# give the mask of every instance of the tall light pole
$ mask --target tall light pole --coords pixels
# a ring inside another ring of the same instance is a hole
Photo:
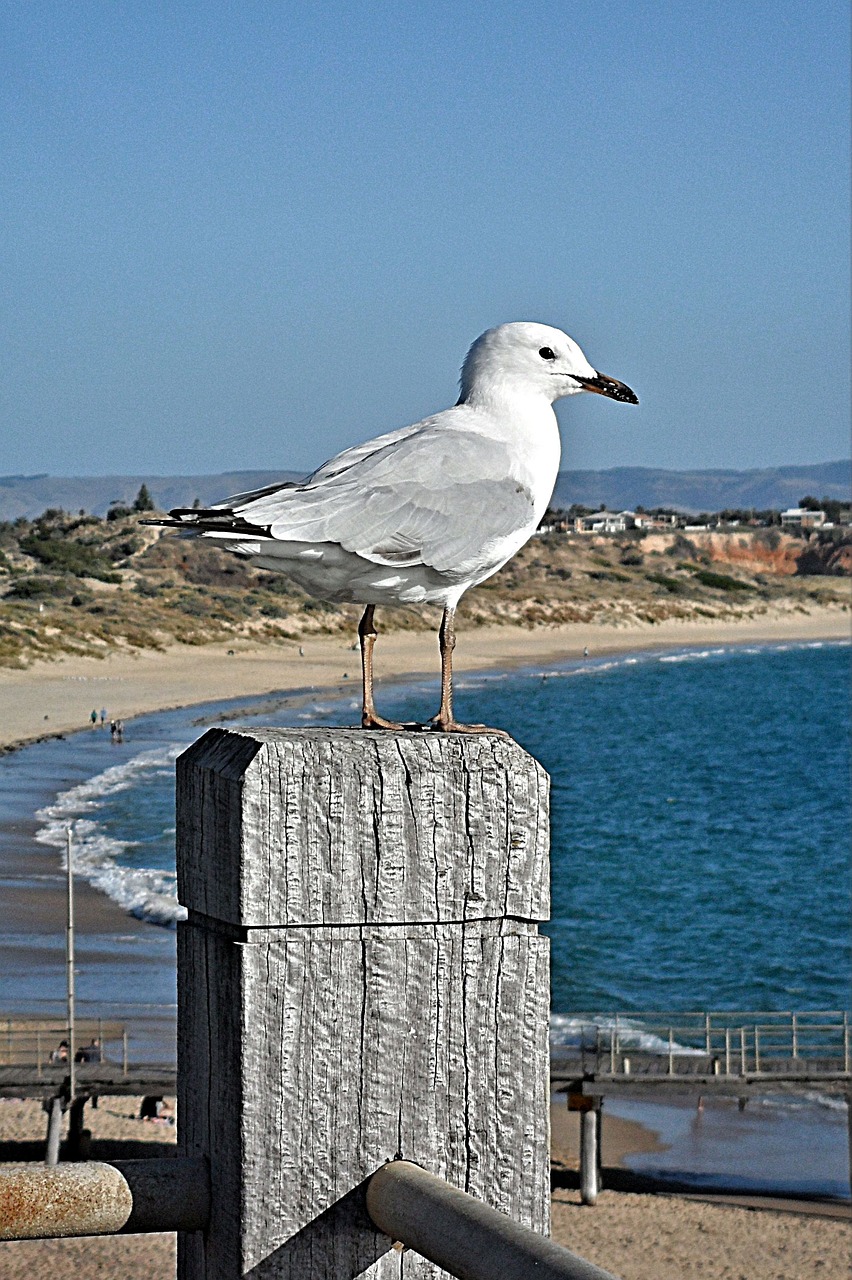
[[[66,944],[67,1002],[68,1041],[70,1085],[70,1102],[74,1101],[76,1089],[75,1055],[76,1051],[75,1034],[75,986],[74,965],[75,961],[74,932],[73,864],[72,847],[72,832],[70,826],[66,830],[67,872],[67,911]]]

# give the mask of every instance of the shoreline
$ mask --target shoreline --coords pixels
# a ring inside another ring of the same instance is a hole
[[[128,720],[143,714],[244,697],[360,687],[360,658],[353,638],[339,635],[261,646],[238,641],[200,646],[174,646],[165,650],[112,653],[101,659],[68,657],[23,669],[0,669],[0,753],[90,728],[90,713],[105,706],[108,718]],[[461,631],[453,665],[458,673],[501,667],[510,668],[581,657],[585,648],[592,657],[613,653],[708,644],[723,645],[761,643],[849,641],[852,624],[848,610],[818,607],[807,613],[780,611],[740,621],[672,622],[628,626],[583,624],[528,629],[510,625],[472,628]],[[439,665],[434,631],[396,631],[381,635],[375,651],[379,699],[383,682],[438,676]]]

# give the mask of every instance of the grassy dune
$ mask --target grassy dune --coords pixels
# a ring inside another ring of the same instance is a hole
[[[36,520],[0,525],[0,666],[17,668],[65,654],[95,656],[128,649],[161,649],[176,643],[194,645],[239,638],[267,642],[352,631],[360,611],[357,606],[336,606],[312,599],[286,578],[253,569],[211,546],[178,538],[141,524],[139,514],[111,520],[50,510]],[[852,567],[852,532],[843,529],[797,537],[774,529],[733,529],[726,531],[604,535],[550,534],[535,537],[502,571],[463,598],[460,613],[469,624],[538,627],[566,623],[654,623],[674,619],[746,620],[777,609],[808,612],[816,606],[849,608]],[[382,629],[421,629],[435,624],[435,609],[409,607],[382,611]]]

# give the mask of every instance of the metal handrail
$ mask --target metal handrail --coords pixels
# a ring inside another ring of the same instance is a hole
[[[203,1158],[177,1157],[109,1163],[87,1162],[50,1168],[16,1165],[0,1169],[0,1241],[206,1229],[210,1219],[209,1169]],[[373,1225],[393,1241],[400,1241],[460,1280],[526,1280],[534,1273],[538,1280],[616,1280],[611,1274],[415,1165],[398,1159],[374,1173],[366,1189],[366,1207]]]
[[[384,1234],[410,1248],[460,1280],[490,1280],[499,1275],[502,1280],[527,1280],[533,1275],[539,1280],[614,1280],[613,1276],[595,1265],[408,1161],[394,1160],[372,1175],[366,1191],[366,1208],[373,1223]]]
[[[44,1067],[53,1065],[49,1058],[61,1040],[69,1041],[69,1027],[66,1023],[61,1025],[7,1026],[4,1030],[2,1051],[0,1051],[0,1066],[12,1066],[33,1063],[39,1072]],[[75,1024],[78,1034],[83,1027],[82,1035],[96,1035],[100,1043],[100,1047],[104,1060],[125,1062],[127,1055],[128,1032],[126,1027],[110,1020],[109,1028],[116,1028],[115,1033],[105,1034],[102,1019],[84,1019],[77,1019]],[[74,1048],[81,1048],[79,1042]]]
[[[0,1167],[0,1240],[17,1240],[203,1229],[208,1225],[210,1206],[209,1173],[206,1160],[194,1156],[123,1161],[112,1164],[101,1162],[71,1163],[49,1168],[39,1165],[12,1165]]]
[[[615,1013],[610,1015],[576,1014],[583,1060],[591,1049],[591,1033],[594,1033],[594,1058],[598,1071],[606,1060],[610,1074],[625,1071],[625,1055],[649,1055],[667,1062],[667,1074],[677,1074],[684,1055],[708,1057],[713,1074],[719,1074],[720,1061],[724,1056],[725,1074],[731,1075],[736,1044],[739,1074],[764,1073],[789,1060],[810,1069],[812,1074],[837,1074],[841,1060],[843,1072],[849,1073],[852,1062],[852,1042],[849,1012],[828,1010],[789,1011],[712,1011]],[[653,1036],[658,1044],[642,1046],[635,1042],[639,1036]],[[829,1059],[832,1065],[819,1065]]]

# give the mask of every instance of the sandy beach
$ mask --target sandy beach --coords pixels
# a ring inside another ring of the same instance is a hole
[[[67,657],[58,661],[37,663],[24,670],[0,669],[0,750],[87,727],[93,709],[125,720],[142,713],[222,699],[254,696],[289,689],[336,689],[360,683],[360,661],[354,634],[351,640],[339,636],[310,638],[274,646],[235,641],[233,645],[175,646],[161,652],[137,651],[110,654],[102,659]],[[849,640],[852,623],[848,610],[815,606],[810,612],[777,609],[743,622],[673,622],[624,626],[580,624],[530,629],[513,626],[461,628],[454,661],[457,672],[558,661],[581,656],[586,648],[591,656],[650,648],[794,641]],[[377,685],[393,678],[434,675],[439,671],[435,633],[403,631],[381,635],[376,650]]]
[[[576,1117],[569,1116],[563,1105],[555,1104],[552,1112],[554,1177],[552,1204],[554,1239],[627,1280],[699,1280],[703,1277],[758,1280],[801,1280],[812,1275],[825,1280],[846,1280],[852,1242],[852,1221],[799,1212],[790,1201],[778,1207],[751,1209],[676,1196],[604,1191],[594,1209],[581,1206],[570,1175],[576,1166]],[[122,1280],[168,1280],[175,1275],[175,1236],[167,1233],[161,1235],[0,1243],[0,1275],[5,1280],[50,1280],[60,1272]],[[93,1136],[92,1157],[110,1160],[169,1154],[174,1149],[175,1127],[138,1120],[140,1098],[104,1098],[97,1109],[87,1108],[85,1121]],[[44,1116],[39,1103],[4,1100],[0,1102],[0,1159],[38,1159],[43,1152]],[[629,1153],[656,1148],[656,1136],[635,1122],[610,1118],[604,1130],[603,1165],[613,1178]]]

